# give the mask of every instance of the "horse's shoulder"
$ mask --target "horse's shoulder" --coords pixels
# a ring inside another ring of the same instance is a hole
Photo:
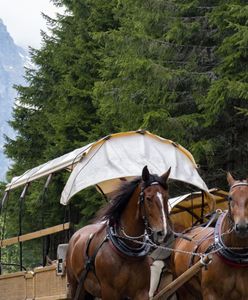
[[[87,239],[90,235],[95,234],[102,231],[104,228],[105,230],[106,224],[104,223],[93,223],[95,224],[90,224],[83,227],[77,230],[73,235],[71,239],[72,244],[73,243],[77,243],[79,241]]]

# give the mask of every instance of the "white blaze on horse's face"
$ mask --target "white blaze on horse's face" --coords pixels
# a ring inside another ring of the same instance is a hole
[[[168,233],[168,226],[167,209],[166,205],[167,193],[159,184],[153,184],[153,185],[145,189],[144,196],[145,210],[144,210],[147,218],[148,224],[152,232],[152,238],[155,243],[160,244],[164,241],[165,238]]]
[[[159,198],[161,205],[162,218],[164,231],[164,237],[166,236],[167,232],[167,224],[165,214],[164,203],[162,194],[159,192],[157,192],[157,197]]]

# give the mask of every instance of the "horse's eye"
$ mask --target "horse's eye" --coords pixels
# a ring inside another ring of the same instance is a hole
[[[228,201],[232,201],[232,199],[233,201],[232,196],[229,195],[228,197]]]
[[[149,197],[146,197],[146,199],[149,203],[150,202],[153,200]]]

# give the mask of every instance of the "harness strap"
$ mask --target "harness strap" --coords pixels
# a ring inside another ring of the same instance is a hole
[[[107,231],[108,237],[110,241],[113,246],[117,251],[116,252],[120,254],[122,256],[126,256],[126,258],[131,258],[138,259],[143,258],[148,255],[149,252],[151,247],[148,241],[148,236],[145,235],[143,242],[140,247],[134,248],[136,247],[132,247],[125,243],[126,242],[121,240],[125,238],[118,235],[117,233],[117,229],[115,225],[112,226],[108,225],[107,227]]]
[[[194,262],[194,261],[195,255],[194,257],[193,253],[197,253],[198,250],[202,243],[203,242],[210,237],[213,233],[214,232],[208,232],[208,234],[201,239],[195,246],[192,252],[192,254],[190,258],[189,264],[189,268],[193,266]],[[204,253],[207,254],[211,249],[209,248],[213,246],[211,244]]]
[[[87,241],[85,252],[85,256],[86,260],[85,261],[84,268],[78,280],[78,283],[76,292],[75,296],[73,300],[78,300],[80,295],[81,290],[84,282],[86,278],[88,273],[92,270],[95,274],[95,259],[98,252],[104,243],[108,240],[108,236],[105,236],[101,243],[98,246],[95,250],[92,256],[90,257],[88,253],[89,247],[92,240],[93,240],[94,234],[90,234],[90,235]]]
[[[198,232],[194,235],[191,237],[190,241],[194,241],[192,240],[200,233],[207,228],[215,221],[217,216],[219,215],[219,211],[217,211],[213,213],[210,219],[202,229],[202,231]],[[195,246],[192,252],[196,254],[203,241],[210,237],[213,233],[214,232],[208,232],[208,234],[201,239]],[[194,263],[194,258],[196,257],[192,254],[190,258],[189,265],[189,267],[192,267]],[[205,252],[205,254],[206,254],[212,250],[213,246],[213,244],[209,246]]]
[[[221,227],[224,219],[227,215],[228,212],[226,212],[221,215],[220,216],[216,224],[214,235],[215,245],[216,249],[220,249],[217,253],[223,260],[225,263],[233,266],[236,265],[236,267],[248,267],[248,250],[244,253],[239,253],[232,250],[227,247],[224,243],[221,236]]]

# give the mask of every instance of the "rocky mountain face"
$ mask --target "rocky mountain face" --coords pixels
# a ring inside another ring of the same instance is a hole
[[[8,122],[11,118],[11,113],[17,93],[13,87],[13,85],[18,84],[24,84],[24,80],[23,76],[24,72],[24,67],[28,62],[28,56],[26,52],[20,47],[16,45],[8,32],[6,27],[0,18],[0,180],[4,180],[7,169],[10,162],[4,155],[3,151],[4,139],[4,134],[10,137],[14,137],[14,133],[8,124]]]

